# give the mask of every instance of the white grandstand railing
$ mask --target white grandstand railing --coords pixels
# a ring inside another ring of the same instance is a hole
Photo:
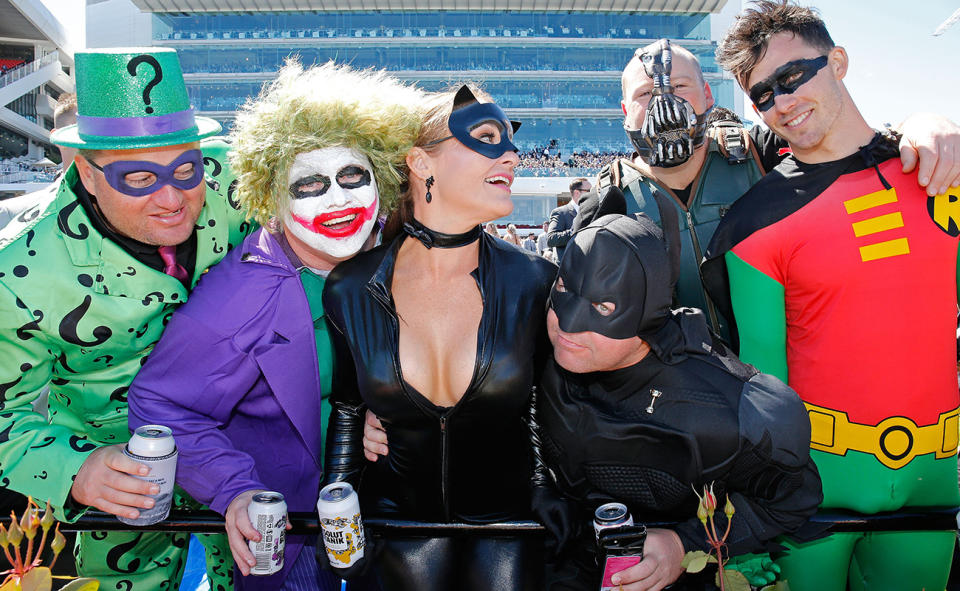
[[[0,88],[4,87],[33,73],[52,63],[59,61],[59,54],[57,50],[52,52],[41,58],[21,66],[0,76]]]
[[[58,169],[50,170],[37,170],[34,165],[13,161],[0,161],[0,184],[31,183],[44,183],[53,181],[58,173]]]
[[[46,183],[53,182],[56,177],[56,173],[35,172],[15,172],[17,173],[0,174],[0,184],[42,183]]]

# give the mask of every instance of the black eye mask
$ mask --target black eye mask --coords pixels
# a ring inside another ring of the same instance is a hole
[[[453,107],[448,123],[451,135],[426,144],[432,145],[455,138],[468,148],[490,159],[498,158],[508,151],[518,152],[518,149],[512,141],[513,135],[520,127],[519,122],[509,120],[503,110],[495,103],[480,103],[467,85],[463,85],[456,94]],[[500,141],[496,144],[487,143],[472,136],[471,131],[484,124],[492,124],[500,131]]]
[[[752,86],[749,90],[749,96],[759,111],[767,111],[773,106],[776,96],[783,94],[791,94],[815,76],[828,62],[828,57],[824,55],[816,58],[802,59],[789,62],[776,69],[772,75]]]

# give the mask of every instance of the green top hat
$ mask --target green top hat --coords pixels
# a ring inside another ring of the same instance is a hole
[[[176,50],[167,48],[118,48],[77,52],[75,56],[78,111],[77,123],[54,132],[50,141],[63,146],[84,149],[132,149],[175,145],[194,142],[220,132],[221,126],[216,120],[195,116],[190,104]]]

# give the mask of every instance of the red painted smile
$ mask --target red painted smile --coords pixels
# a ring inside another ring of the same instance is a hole
[[[310,231],[330,238],[339,239],[351,236],[359,231],[365,222],[373,218],[376,212],[377,200],[374,200],[367,208],[352,208],[324,213],[315,217],[311,220],[305,219],[294,214],[291,215],[295,221]]]

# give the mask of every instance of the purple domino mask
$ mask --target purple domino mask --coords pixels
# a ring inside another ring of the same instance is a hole
[[[147,161],[132,161],[122,160],[113,162],[101,167],[92,161],[88,160],[91,165],[103,173],[108,184],[114,189],[126,195],[137,197],[145,196],[157,191],[165,185],[169,185],[182,190],[193,189],[202,182],[204,173],[202,152],[196,148],[185,152],[167,166]],[[134,187],[127,182],[127,176],[136,173],[148,173],[154,176],[151,183],[149,179],[136,183],[150,182],[147,186]],[[175,173],[178,168],[189,163],[194,165],[189,177],[185,178],[177,178]]]

